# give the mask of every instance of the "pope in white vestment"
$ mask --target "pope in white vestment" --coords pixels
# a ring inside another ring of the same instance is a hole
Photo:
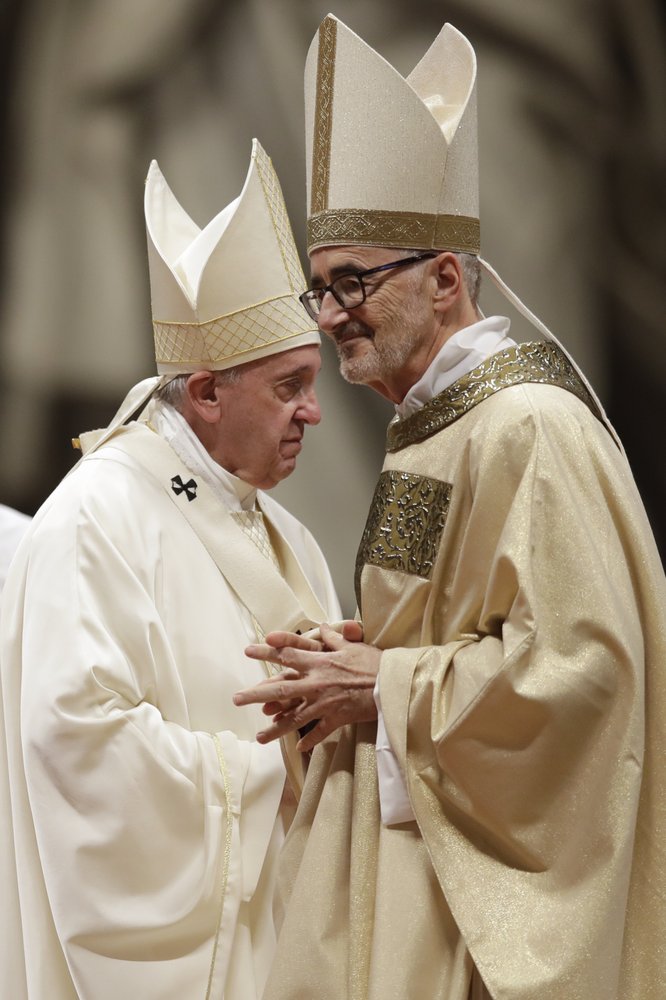
[[[0,995],[8,1000],[111,1000],[258,999],[262,994],[275,942],[271,905],[277,856],[292,814],[287,769],[298,789],[298,767],[290,764],[288,747],[258,745],[254,737],[263,716],[257,707],[237,709],[230,696],[249,679],[266,677],[266,667],[246,659],[243,647],[286,617],[293,628],[340,617],[339,607],[324,557],[309,532],[272,499],[215,462],[184,416],[160,398],[150,401],[138,421],[115,420],[102,435],[82,436],[84,458],[39,510],[21,546],[5,589],[3,615],[0,815],[2,895]],[[298,328],[269,342],[262,322],[259,343],[240,360],[318,355],[316,333]],[[257,174],[272,177],[270,162],[256,143],[248,182],[238,203],[251,217],[252,197],[264,198]],[[239,364],[234,348],[219,349],[220,307],[215,318],[218,355],[202,352],[198,368],[223,369]],[[205,231],[204,272],[225,249]],[[194,359],[162,361],[162,374],[198,370]],[[165,301],[152,268],[154,316]],[[163,240],[151,246],[177,272]],[[252,276],[262,312],[270,298]],[[233,251],[240,267],[246,265],[236,231]],[[207,316],[195,319],[207,349]],[[275,212],[275,195],[261,210]]]

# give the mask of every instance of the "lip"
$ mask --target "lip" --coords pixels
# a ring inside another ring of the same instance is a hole
[[[336,343],[340,346],[350,342],[357,339],[368,339],[368,335],[364,333],[359,332],[355,332],[350,334],[345,334],[336,337]]]
[[[335,336],[335,340],[336,348],[339,350],[356,341],[368,340],[372,340],[372,336],[369,332],[359,331],[355,331],[350,333],[343,333]]]
[[[282,446],[290,446],[290,450],[294,449],[294,454],[298,454],[302,449],[302,438],[298,437],[300,438],[286,439],[282,441]]]

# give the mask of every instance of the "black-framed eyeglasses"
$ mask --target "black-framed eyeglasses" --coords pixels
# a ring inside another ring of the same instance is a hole
[[[317,321],[325,294],[330,292],[337,303],[345,310],[353,309],[363,304],[366,299],[366,288],[364,284],[364,279],[372,275],[388,270],[405,266],[436,257],[436,252],[427,252],[404,258],[368,269],[360,271],[351,271],[335,278],[330,284],[319,287],[310,288],[298,297],[309,315],[313,320]]]

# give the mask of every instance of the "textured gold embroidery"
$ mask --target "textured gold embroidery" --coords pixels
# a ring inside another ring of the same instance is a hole
[[[328,190],[329,186],[335,62],[337,31],[337,21],[328,15],[319,28],[316,98],[312,161],[311,212],[322,212],[328,204]]]
[[[279,181],[270,159],[261,146],[257,146],[255,153],[255,160],[259,177],[270,214],[286,273],[290,283],[290,289],[297,294],[305,290],[306,285]]]
[[[236,357],[255,349],[285,340],[298,334],[312,331],[314,327],[296,296],[288,294],[202,323],[157,321],[153,322],[156,358],[158,363],[185,363],[189,364],[212,363]]]
[[[495,354],[410,416],[389,426],[387,436],[387,451],[394,452],[431,436],[461,417],[475,406],[501,389],[523,383],[541,383],[557,386],[572,393],[585,403],[597,418],[602,418],[590,394],[569,361],[557,345],[549,342],[531,342]]]
[[[360,608],[360,578],[364,564],[370,564],[430,579],[449,506],[452,488],[449,483],[400,471],[390,470],[381,473],[372,502],[356,560],[355,583],[357,600]]]
[[[480,251],[480,224],[478,219],[462,216],[410,212],[355,209],[334,209],[313,214],[308,220],[307,242],[309,251],[317,246],[334,244],[373,245],[420,249],[444,249],[475,254]]]

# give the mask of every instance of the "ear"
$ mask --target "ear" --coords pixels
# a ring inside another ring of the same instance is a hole
[[[187,400],[193,414],[209,424],[217,423],[220,419],[221,413],[221,404],[218,384],[215,373],[210,371],[200,371],[189,376],[186,385]]]
[[[436,287],[433,302],[435,311],[441,313],[447,313],[458,304],[465,288],[464,281],[460,264],[455,254],[449,251],[444,251],[434,260],[435,268]]]

